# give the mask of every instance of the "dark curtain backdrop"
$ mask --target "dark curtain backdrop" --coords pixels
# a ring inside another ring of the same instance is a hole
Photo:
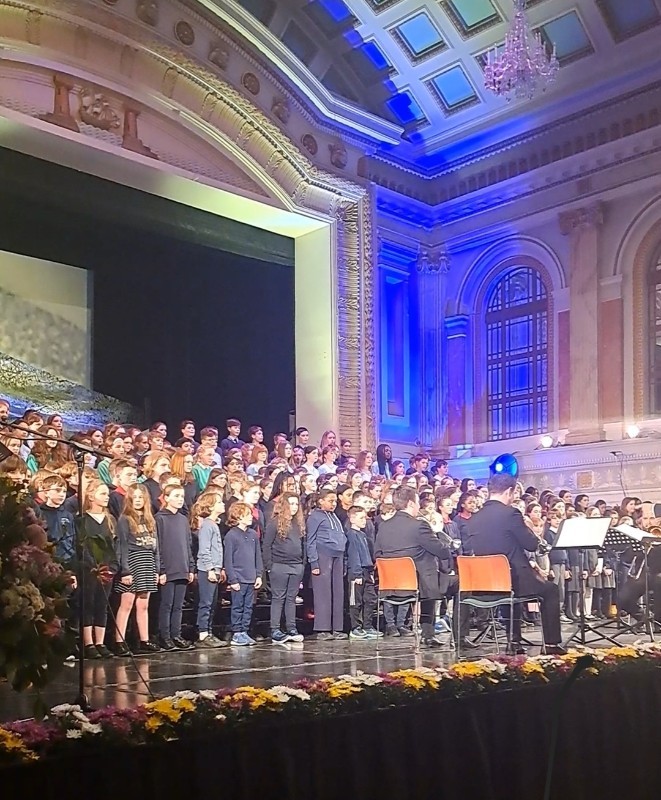
[[[93,388],[143,408],[146,404],[152,419],[162,418],[173,428],[183,417],[193,417],[199,425],[222,424],[227,416],[239,416],[246,427],[259,422],[268,434],[287,428],[289,411],[295,407],[294,340],[294,282],[293,241],[222,219],[214,228],[213,216],[73,171],[0,150],[3,178],[0,188],[0,249],[86,268],[92,272],[93,320]]]

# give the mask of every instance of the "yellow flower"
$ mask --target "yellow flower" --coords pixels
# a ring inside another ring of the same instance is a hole
[[[145,724],[145,728],[147,731],[154,732],[163,725],[163,719],[156,715],[152,715],[146,720]]]
[[[521,667],[521,671],[526,675],[539,675],[544,679],[542,680],[548,681],[548,678],[545,676],[543,667],[539,663],[530,660],[523,663]]]
[[[37,760],[37,755],[25,746],[20,737],[4,729],[0,728],[0,749],[19,757],[23,761],[33,761]]]
[[[615,646],[603,651],[603,656],[611,656],[617,658],[635,658],[639,657],[639,653],[634,647],[620,646]]]
[[[173,707],[181,710],[190,712],[195,710],[195,705],[190,699],[186,698],[179,698],[173,703]]]
[[[390,677],[398,679],[406,686],[417,691],[421,690],[427,687],[434,688],[438,688],[439,680],[436,676],[425,671],[421,671],[410,669],[406,669],[390,673]]]
[[[484,667],[473,662],[468,661],[466,662],[460,662],[456,664],[451,668],[450,672],[457,676],[462,678],[467,677],[478,677],[484,675],[487,671]]]
[[[226,704],[234,704],[238,702],[243,702],[251,709],[256,709],[268,705],[279,706],[280,702],[269,690],[248,686],[240,687],[231,694],[225,697],[222,702]]]
[[[345,681],[336,681],[331,685],[328,686],[327,695],[333,699],[336,699],[354,694],[362,691],[361,687],[353,685]]]
[[[147,711],[152,712],[161,716],[172,722],[178,722],[182,715],[182,711],[177,707],[178,701],[174,701],[170,698],[164,698],[144,705]]]

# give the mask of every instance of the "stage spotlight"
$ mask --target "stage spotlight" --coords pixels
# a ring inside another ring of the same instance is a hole
[[[632,439],[637,437],[641,433],[639,428],[636,424],[632,424],[626,427],[626,432],[628,437]]]
[[[552,436],[548,434],[545,435],[540,438],[540,443],[543,448],[549,448],[553,446],[554,440]]]
[[[493,474],[508,474],[517,477],[519,470],[517,460],[513,454],[506,453],[497,457],[490,466],[490,472]]]

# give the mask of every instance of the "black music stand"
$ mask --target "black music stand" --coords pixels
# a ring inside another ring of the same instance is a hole
[[[643,563],[642,567],[645,578],[645,584],[643,593],[645,610],[643,619],[635,622],[634,624],[626,623],[618,616],[618,626],[620,630],[613,636],[617,637],[627,633],[637,634],[641,631],[636,629],[643,623],[645,632],[651,642],[656,642],[655,631],[661,629],[661,625],[655,618],[651,610],[649,578],[648,554],[651,547],[661,545],[661,539],[651,536],[643,530],[627,525],[621,525],[610,531],[606,539],[606,546],[612,545],[611,537],[620,537],[616,544],[621,544],[623,538],[627,545],[635,551],[643,553]]]
[[[594,518],[575,517],[562,521],[559,527],[551,549],[579,551],[579,569],[582,573],[585,551],[589,549],[603,549],[606,538],[610,525],[610,518],[598,517]],[[582,574],[578,576],[579,582],[579,623],[577,628],[564,644],[566,648],[577,637],[583,646],[606,640],[617,646],[616,639],[598,631],[599,626],[588,623],[585,618],[584,603],[585,592]],[[588,640],[588,634],[594,637]]]

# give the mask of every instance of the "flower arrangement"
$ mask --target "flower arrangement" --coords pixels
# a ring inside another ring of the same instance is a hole
[[[43,722],[27,721],[10,723],[0,728],[0,764],[29,762],[38,759],[110,744],[131,746],[206,736],[235,725],[254,724],[265,721],[286,723],[295,719],[345,714],[361,710],[372,710],[527,686],[551,684],[565,679],[582,656],[591,655],[592,665],[581,674],[580,680],[589,680],[611,673],[641,670],[661,670],[661,644],[651,643],[600,650],[575,650],[563,656],[504,657],[457,663],[448,668],[409,668],[383,674],[358,674],[299,681],[292,686],[279,685],[268,688],[248,686],[232,689],[185,691],[130,709],[107,708],[87,713],[72,704],[54,707]]]
[[[14,689],[20,691],[30,687],[39,691],[50,682],[62,665],[72,646],[72,636],[66,632],[64,624],[69,612],[67,596],[71,586],[71,576],[53,556],[53,549],[30,507],[26,504],[21,489],[10,484],[0,481],[0,678],[9,681]],[[0,747],[4,747],[9,740],[4,740]]]

